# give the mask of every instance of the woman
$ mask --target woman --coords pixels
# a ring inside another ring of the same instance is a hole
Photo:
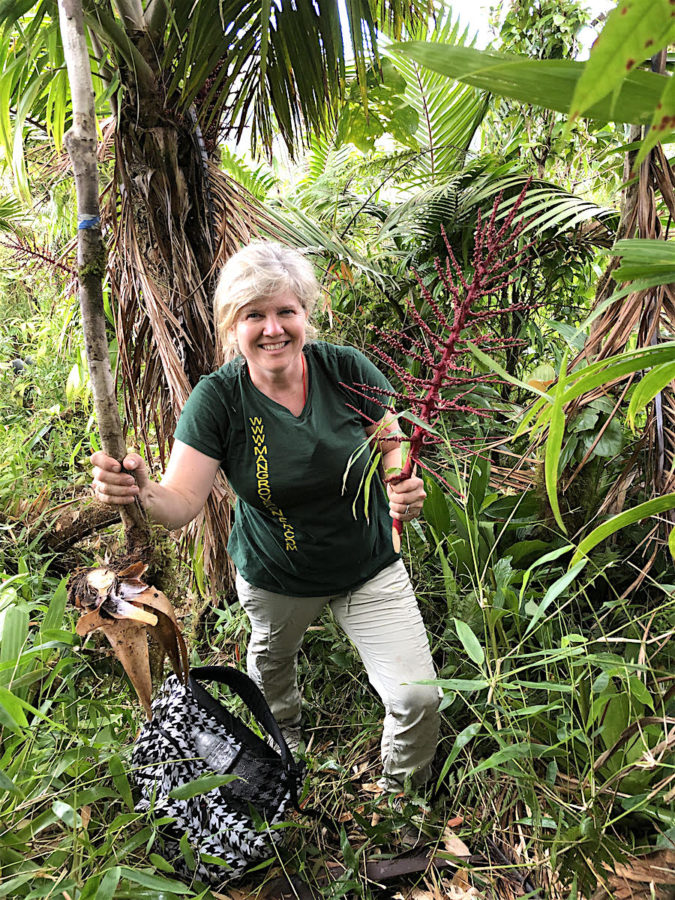
[[[122,462],[136,477],[121,473],[119,463],[100,452],[93,454],[95,496],[104,503],[127,504],[139,497],[150,517],[172,529],[185,525],[201,511],[221,465],[238,499],[228,549],[237,569],[236,588],[251,625],[247,670],[264,693],[293,750],[300,742],[301,699],[296,680],[297,654],[307,628],[327,605],[356,647],[386,710],[382,740],[383,788],[398,791],[409,777],[414,784],[426,781],[438,738],[438,689],[413,682],[435,678],[427,637],[404,565],[392,545],[390,515],[409,521],[419,515],[425,495],[420,477],[387,485],[388,503],[381,481],[372,488],[367,512],[360,485],[370,454],[353,455],[370,435],[382,451],[384,472],[401,468],[401,444],[385,438],[395,429],[379,404],[363,396],[388,388],[388,382],[358,350],[307,340],[308,320],[320,288],[311,266],[298,252],[270,242],[254,242],[233,256],[223,268],[215,294],[216,323],[229,363],[201,380],[189,398],[179,420],[169,464],[160,484],[151,481],[141,457],[132,453]]]

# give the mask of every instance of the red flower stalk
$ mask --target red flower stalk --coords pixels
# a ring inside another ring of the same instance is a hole
[[[517,242],[528,223],[522,220],[513,225],[526,194],[528,181],[501,226],[497,221],[502,195],[497,196],[487,223],[478,215],[472,264],[473,272],[468,282],[460,268],[444,231],[443,236],[448,256],[444,266],[437,257],[434,266],[450,298],[454,314],[451,322],[415,271],[422,296],[434,314],[438,324],[435,329],[421,315],[411,300],[407,304],[410,315],[418,329],[421,340],[376,328],[379,338],[393,350],[418,362],[421,374],[415,377],[386,350],[374,345],[370,348],[396,375],[403,387],[403,391],[390,391],[363,384],[354,385],[351,390],[386,407],[389,399],[405,404],[414,415],[416,423],[409,439],[410,449],[402,471],[388,480],[394,483],[410,478],[416,465],[431,471],[420,458],[423,446],[441,441],[433,432],[434,424],[442,414],[453,413],[488,417],[491,412],[476,407],[467,399],[477,384],[499,383],[493,374],[472,375],[469,343],[488,352],[523,344],[517,340],[483,333],[486,325],[494,317],[534,308],[532,304],[518,303],[502,308],[491,308],[483,303],[480,310],[475,308],[478,301],[487,301],[513,283],[512,275],[521,264],[533,242],[518,247]],[[403,523],[396,518],[393,523],[394,546],[399,549]],[[456,490],[443,478],[435,473],[449,489]],[[396,440],[408,440],[404,435]]]
[[[47,248],[41,247],[35,242],[31,243],[26,239],[16,235],[14,239],[10,238],[0,241],[0,245],[5,247],[13,251],[17,259],[26,262],[30,262],[36,260],[49,266],[60,269],[73,277],[77,275],[77,271],[76,267],[68,262],[67,258],[63,255],[57,257],[52,254]]]

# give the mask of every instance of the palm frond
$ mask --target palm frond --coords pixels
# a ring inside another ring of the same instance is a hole
[[[296,3],[247,3],[242,0],[202,0],[199,4],[175,2],[163,55],[163,69],[171,73],[167,93],[170,104],[184,110],[196,102],[204,130],[225,115],[227,134],[239,138],[249,129],[252,147],[271,151],[273,133],[277,130],[293,154],[298,136],[306,137],[310,131],[326,132],[336,112],[335,102],[344,96],[346,78],[345,57],[351,51],[365,102],[367,64],[377,61],[374,3],[369,0],[350,0],[345,5],[347,19],[344,30],[335,0],[302,0]],[[417,5],[379,2],[376,9],[397,23],[412,23],[420,13]],[[352,47],[344,47],[343,35],[349,33]]]
[[[400,232],[428,240],[436,240],[442,226],[449,235],[474,223],[478,210],[490,205],[497,195],[503,194],[497,218],[502,219],[506,217],[528,178],[523,174],[502,175],[492,170],[488,160],[477,160],[470,168],[438,185],[422,189],[392,210],[382,230],[381,238]],[[532,183],[518,213],[518,219],[530,219],[524,233],[545,234],[552,238],[574,231],[583,223],[591,221],[598,225],[594,234],[585,234],[585,239],[606,245],[611,241],[612,225],[619,216],[616,211],[576,196],[555,185],[543,181]]]
[[[221,154],[221,166],[222,170],[233,177],[239,185],[243,187],[258,200],[264,201],[279,183],[277,177],[264,162],[255,167],[226,147]]]
[[[24,212],[19,201],[12,197],[0,196],[0,231],[7,232],[15,232],[20,225],[24,217]]]
[[[297,206],[284,201],[283,208],[266,207],[266,221],[260,223],[261,233],[268,237],[281,241],[293,247],[302,248],[315,255],[315,264],[327,274],[333,264],[345,263],[349,268],[364,274],[376,284],[387,285],[392,282],[392,277],[386,272],[347,243],[335,232],[319,225]]]
[[[487,109],[487,97],[480,91],[459,83],[449,84],[447,78],[419,65],[409,57],[394,50],[385,44],[382,49],[383,54],[393,60],[406,81],[405,101],[417,111],[420,123],[416,136],[420,146],[427,148],[429,152],[419,157],[419,167],[427,181],[442,181],[463,165],[466,153]],[[443,8],[435,20],[422,20],[409,28],[411,39],[446,45],[463,46],[472,44],[467,31],[461,32],[458,18],[453,19],[451,9]]]

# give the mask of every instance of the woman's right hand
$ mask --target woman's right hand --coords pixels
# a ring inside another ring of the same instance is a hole
[[[123,461],[124,468],[129,471],[122,472],[119,462],[102,451],[91,454],[90,460],[94,468],[92,486],[95,497],[101,502],[111,505],[121,505],[133,503],[140,496],[150,483],[146,466],[142,458],[137,454],[128,454]],[[133,476],[127,473],[134,472]]]

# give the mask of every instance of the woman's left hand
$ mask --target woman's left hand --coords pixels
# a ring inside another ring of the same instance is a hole
[[[414,475],[409,478],[396,483],[386,483],[387,491],[389,498],[390,513],[391,517],[404,521],[411,521],[420,515],[426,495],[421,477]]]

